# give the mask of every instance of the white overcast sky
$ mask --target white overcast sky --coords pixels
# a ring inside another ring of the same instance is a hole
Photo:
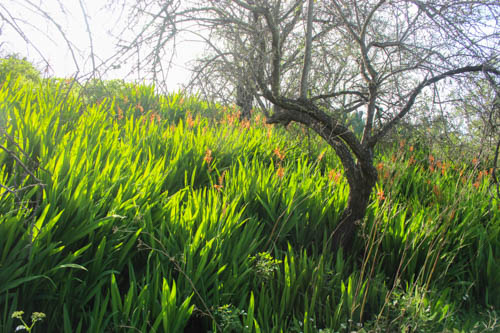
[[[0,14],[7,16],[7,12],[18,19],[18,24],[23,32],[50,63],[50,67],[47,75],[59,77],[72,77],[80,68],[80,74],[91,71],[90,46],[89,37],[79,0],[1,0],[0,5]],[[126,21],[126,16],[120,17],[120,13],[115,13],[104,7],[105,1],[99,0],[82,0],[87,13],[93,41],[94,52],[102,61],[115,53],[114,40],[111,35],[111,31],[116,32],[121,31],[123,27],[120,23]],[[41,71],[46,67],[34,47],[28,45],[16,31],[0,17],[0,26],[2,30],[0,36],[0,56],[16,53],[36,63]],[[201,53],[200,47],[195,43],[184,43],[177,50],[178,56],[174,60],[174,65],[170,70],[167,79],[167,86],[170,91],[177,90],[181,84],[186,84],[190,74],[186,68],[189,61],[193,60],[196,55]],[[43,18],[40,14],[31,4],[39,5],[58,24],[75,47],[78,67],[76,65],[64,39],[54,24]],[[128,71],[125,67],[106,75],[105,79],[123,78]],[[64,9],[61,8],[60,3],[64,4]],[[136,78],[132,77],[127,80],[133,80]]]

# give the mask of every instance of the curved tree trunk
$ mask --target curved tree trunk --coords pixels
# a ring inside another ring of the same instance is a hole
[[[352,131],[324,113],[312,103],[303,100],[296,101],[284,99],[274,100],[275,104],[285,108],[284,112],[275,113],[268,119],[268,123],[279,123],[285,125],[292,121],[300,123],[315,131],[321,137],[334,149],[343,166],[350,189],[347,206],[341,217],[340,221],[331,237],[334,248],[350,248],[356,231],[356,224],[364,218],[368,206],[371,193],[377,181],[377,170],[373,164],[372,149],[361,144]],[[273,100],[272,95],[269,99]]]
[[[377,180],[377,173],[375,167],[372,165],[367,165],[363,167],[369,171],[367,172],[362,172],[359,164],[355,166],[358,170],[360,177],[352,179],[347,178],[350,187],[347,205],[341,216],[340,220],[336,228],[333,232],[331,237],[334,248],[338,248],[341,247],[347,250],[352,246],[357,226],[365,216],[366,211],[369,204],[370,196]]]

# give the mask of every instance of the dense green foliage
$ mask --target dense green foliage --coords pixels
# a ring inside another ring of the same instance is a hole
[[[9,82],[13,82],[20,77],[23,80],[34,82],[38,82],[41,80],[40,73],[30,62],[25,59],[22,59],[14,55],[12,55],[6,58],[0,58],[0,85],[7,81],[7,76],[11,77],[10,78]]]
[[[155,96],[153,87],[119,84],[111,95],[95,86],[83,96],[65,81],[39,86],[17,82],[0,88],[0,114],[3,118],[0,157],[0,232],[0,332],[13,332],[19,321],[11,315],[17,310],[45,313],[46,318],[35,325],[34,332],[295,332],[400,331],[404,332],[481,331],[497,329],[500,286],[500,202],[489,194],[488,171],[481,170],[471,161],[447,162],[404,143],[379,157],[380,180],[365,220],[361,224],[355,243],[349,251],[333,251],[330,239],[347,200],[348,187],[335,157],[320,141],[304,139],[301,129],[284,130],[268,126],[260,119],[240,123],[234,109],[211,105],[183,95]]]

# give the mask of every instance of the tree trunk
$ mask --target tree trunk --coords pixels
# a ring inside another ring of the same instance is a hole
[[[331,237],[334,248],[342,247],[346,250],[350,249],[353,243],[357,227],[357,225],[364,219],[369,202],[370,196],[377,180],[377,173],[373,164],[364,166],[363,168],[358,164],[356,165],[357,173],[361,176],[351,179],[348,178],[349,187],[350,186],[347,206],[342,214],[339,222]],[[366,170],[369,172],[363,172],[362,169]]]
[[[353,132],[339,122],[324,113],[312,103],[306,100],[293,100],[282,98],[278,100],[268,93],[266,97],[282,110],[269,117],[267,122],[273,124],[279,123],[285,125],[292,121],[300,123],[313,130],[330,145],[340,159],[350,188],[347,206],[341,217],[340,221],[331,236],[334,248],[342,247],[346,249],[351,248],[356,229],[356,224],[364,218],[368,206],[371,193],[377,181],[377,171],[373,164],[373,154],[372,149],[360,143]]]
[[[240,116],[240,120],[245,119],[251,119],[251,112],[253,105],[253,92],[250,86],[242,83],[237,86],[236,97],[236,103],[240,108],[241,112]]]

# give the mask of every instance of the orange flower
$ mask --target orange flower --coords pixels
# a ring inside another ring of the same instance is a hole
[[[124,118],[122,109],[118,106],[117,107],[118,119],[120,120]]]
[[[412,152],[413,152],[414,148],[413,146],[410,146],[409,151]]]
[[[384,168],[384,166],[382,162],[379,162],[377,165],[377,170],[380,171]]]
[[[414,155],[411,155],[409,162],[408,160],[408,165],[410,165],[410,166],[414,164],[415,162],[415,160]]]
[[[284,176],[284,168],[280,166],[277,170],[277,173],[276,173],[279,178],[282,179]]]
[[[476,165],[477,165],[479,161],[478,160],[477,158],[473,158],[472,161],[473,164]]]
[[[280,150],[279,147],[276,147],[273,151],[273,152],[277,157],[281,162],[283,160],[285,156],[284,155]]]
[[[400,144],[400,148],[404,148],[404,147],[406,144],[406,140],[402,139],[404,140],[401,140],[399,144]]]
[[[429,159],[429,163],[432,164],[434,163],[435,159],[433,155],[431,153],[428,158]]]
[[[186,117],[186,122],[188,126],[189,127],[193,127],[195,123],[195,122],[190,114],[188,113]]]
[[[250,122],[248,120],[244,120],[240,122],[240,126],[245,129],[249,129],[250,127]]]
[[[341,175],[342,174],[338,171],[332,169],[331,171],[330,169],[328,176],[330,181],[332,181],[332,180],[336,183],[338,183],[340,179]]]
[[[480,185],[479,181],[477,181],[472,185],[477,189],[478,189]]]
[[[318,161],[321,161],[323,158],[325,154],[323,151],[317,158]]]
[[[386,198],[384,194],[384,191],[381,189],[380,188],[377,192],[377,197],[379,201],[381,200],[385,200]]]
[[[224,179],[226,172],[225,170],[222,174],[222,175],[219,176],[218,180],[218,184],[214,184],[214,188],[218,191],[220,192],[224,186],[223,185]]]
[[[429,165],[429,170],[432,172],[436,171],[435,170],[433,165],[431,165],[433,164]]]
[[[136,106],[137,110],[138,108],[140,112],[143,113],[144,113],[144,109],[140,104],[139,102]]]
[[[156,120],[159,124],[161,119],[160,116],[155,112],[154,112],[150,114],[150,122],[153,123],[154,123]]]
[[[205,153],[204,159],[203,160],[208,164],[210,164],[213,159],[212,155],[212,151],[209,149],[207,149]]]

